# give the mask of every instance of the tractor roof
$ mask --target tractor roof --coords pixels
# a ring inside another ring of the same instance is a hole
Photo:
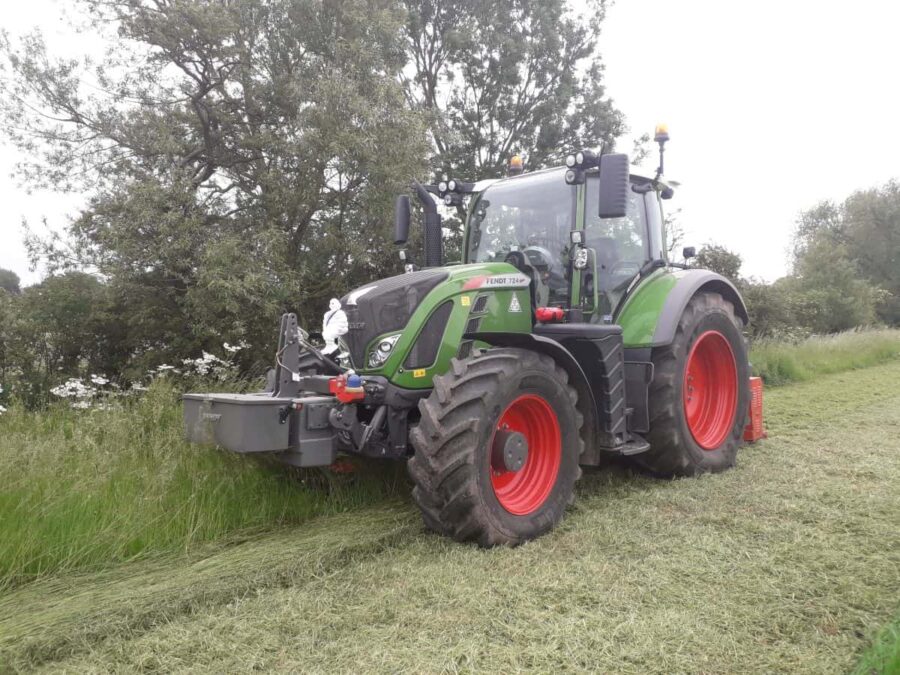
[[[561,172],[565,171],[566,167],[550,167],[550,168],[527,172],[514,176],[510,176],[498,179],[486,179],[476,182],[474,188],[474,192],[479,193],[495,183],[517,180],[523,178],[540,174],[558,171]],[[632,165],[630,168],[630,176],[648,181],[654,180],[656,170],[643,168]],[[665,187],[677,187],[678,182],[669,180],[664,176],[658,181]],[[589,169],[588,174],[596,173],[599,169]]]

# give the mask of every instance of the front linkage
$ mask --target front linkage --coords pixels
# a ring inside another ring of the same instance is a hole
[[[184,396],[186,434],[193,442],[214,443],[238,453],[272,453],[285,464],[304,467],[331,465],[340,451],[382,458],[402,458],[408,454],[408,422],[410,413],[429,390],[405,390],[390,383],[385,377],[356,375],[318,350],[298,327],[296,315],[286,314],[282,316],[275,370],[270,372],[267,391],[249,394],[188,394]]]

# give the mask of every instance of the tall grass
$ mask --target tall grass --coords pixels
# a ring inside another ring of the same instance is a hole
[[[900,358],[900,329],[853,330],[831,336],[815,336],[796,342],[765,340],[757,341],[752,345],[750,356],[754,374],[761,376],[767,385],[777,385],[810,380],[818,376],[871,366]]]
[[[897,675],[900,671],[900,613],[879,632],[872,645],[863,654],[852,675]]]
[[[175,389],[161,381],[143,396],[119,409],[82,411],[61,404],[43,412],[29,412],[14,407],[0,417],[0,588],[61,570],[96,566],[157,552],[188,550],[200,542],[215,540],[241,529],[299,523],[317,514],[343,510],[378,500],[397,489],[399,473],[391,467],[381,471],[368,470],[349,478],[322,471],[290,471],[279,465],[265,465],[254,459],[189,444],[183,438],[180,401]]]

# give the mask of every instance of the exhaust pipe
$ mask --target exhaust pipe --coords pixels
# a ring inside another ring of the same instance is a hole
[[[424,211],[424,247],[425,251],[424,262],[424,267],[440,267],[443,263],[442,230],[442,220],[435,203],[430,194],[418,181],[414,181],[413,186]]]

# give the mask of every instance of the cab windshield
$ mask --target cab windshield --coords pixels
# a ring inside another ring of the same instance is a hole
[[[469,232],[466,258],[468,262],[508,262],[512,252],[521,252],[538,272],[549,290],[549,302],[565,300],[568,294],[568,283],[566,277],[570,231],[574,228],[576,187],[565,183],[564,169],[555,169],[497,183],[486,189],[475,204],[469,220]]]

